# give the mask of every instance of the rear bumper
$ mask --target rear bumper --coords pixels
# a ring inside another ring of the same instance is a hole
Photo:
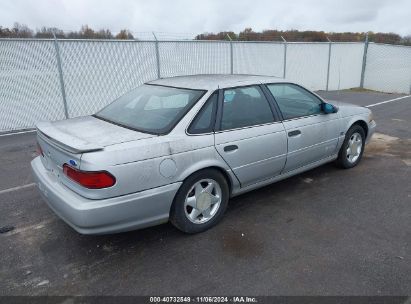
[[[45,169],[39,157],[37,157],[31,163],[34,178],[42,196],[52,210],[69,225],[81,234],[99,234],[114,233],[142,228],[163,223],[168,221],[170,208],[174,197],[181,184],[182,183],[175,183],[160,187],[140,192],[112,198],[99,200],[92,200],[82,197],[66,187],[51,173]]]

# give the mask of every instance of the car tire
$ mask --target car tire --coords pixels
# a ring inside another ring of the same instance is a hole
[[[180,230],[186,233],[191,234],[202,232],[216,225],[222,218],[228,205],[229,195],[229,187],[227,181],[223,175],[216,170],[210,169],[206,169],[194,173],[185,180],[175,196],[170,212],[170,220],[173,225]]]
[[[336,163],[340,167],[346,169],[352,168],[356,166],[360,161],[362,157],[364,151],[365,143],[365,132],[363,128],[359,125],[355,124],[347,131],[344,141],[340,149]]]

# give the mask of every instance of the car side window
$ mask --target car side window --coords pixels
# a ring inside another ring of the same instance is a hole
[[[285,84],[280,83],[276,84],[268,84],[267,86],[270,91],[274,97],[283,115],[284,119],[289,119],[301,117],[311,115],[320,114],[322,101],[317,97],[313,94],[302,88],[296,85],[292,84]]]
[[[274,118],[270,106],[261,89],[257,86],[248,86],[244,87],[232,88],[224,90],[224,94],[222,114],[221,125],[221,130],[226,130],[274,122]]]
[[[192,122],[188,129],[188,133],[193,134],[199,134],[212,132],[214,128],[215,119],[212,119],[215,117],[214,114],[216,110],[217,101],[218,97],[217,93],[215,91],[210,97],[203,106]]]

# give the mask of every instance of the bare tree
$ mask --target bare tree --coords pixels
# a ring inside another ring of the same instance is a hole
[[[36,38],[54,38],[54,37],[55,34],[56,38],[65,38],[65,36],[64,31],[54,27],[43,27],[39,30],[36,30],[36,34],[33,36]],[[54,35],[53,34],[54,32]]]
[[[125,29],[121,30],[115,37],[117,39],[129,40],[134,39],[134,37],[131,32]]]
[[[15,22],[13,26],[12,31],[14,35],[14,37],[19,38],[32,38],[33,36],[33,31],[26,25]]]

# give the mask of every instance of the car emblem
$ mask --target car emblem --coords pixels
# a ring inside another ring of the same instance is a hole
[[[72,160],[69,160],[69,163],[74,166],[78,166],[77,165],[76,161]]]

